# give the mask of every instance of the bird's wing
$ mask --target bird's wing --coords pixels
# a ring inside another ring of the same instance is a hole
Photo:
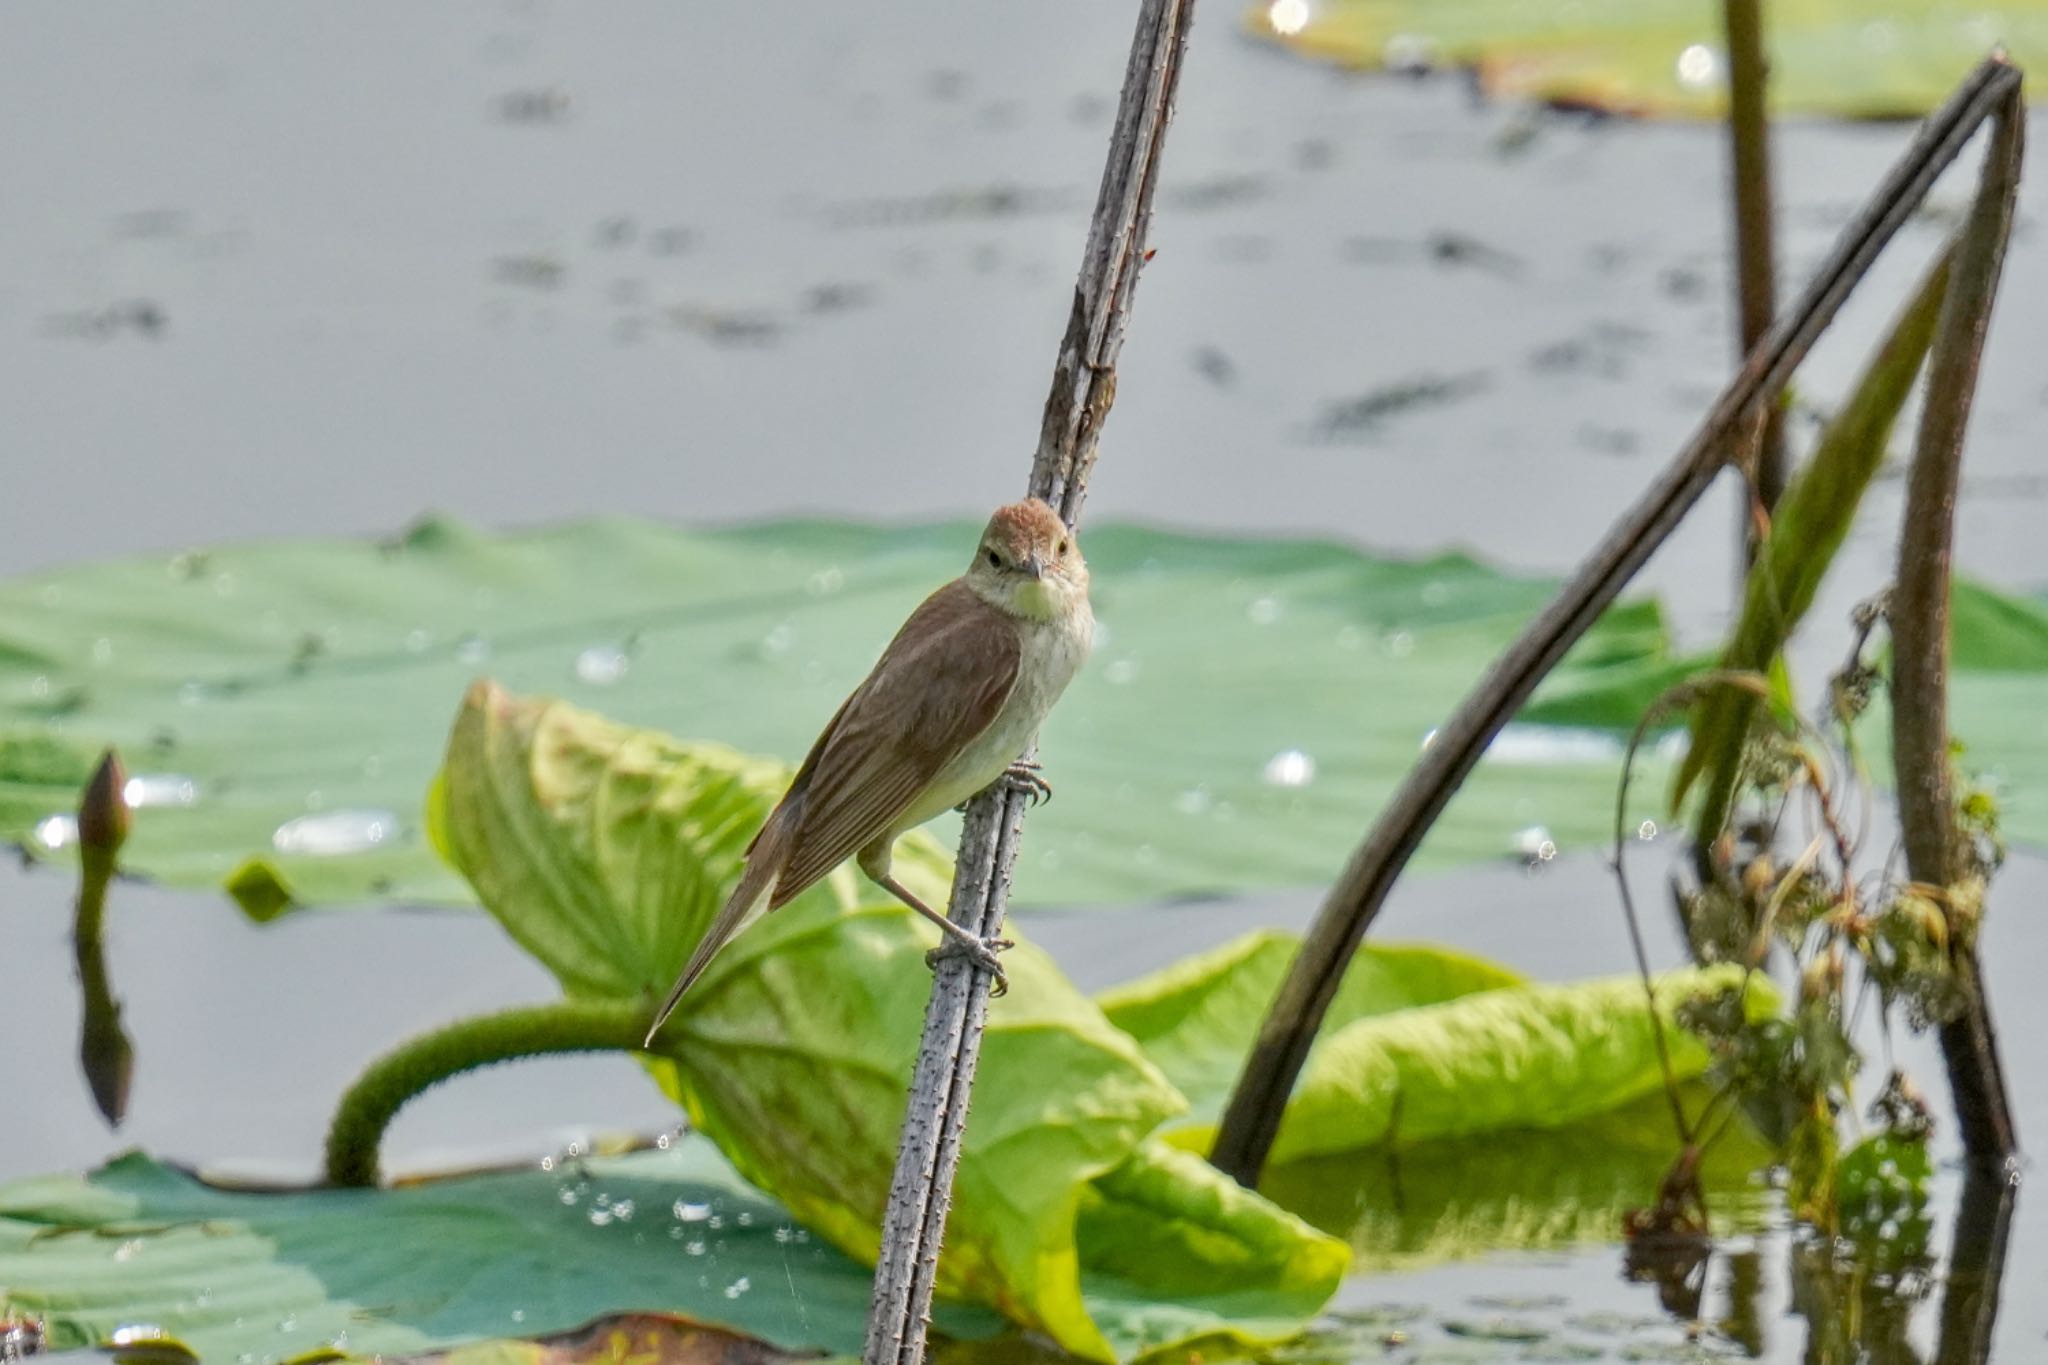
[[[908,619],[865,682],[851,696],[808,757],[796,783],[802,805],[789,857],[775,886],[770,907],[779,907],[888,830],[903,816],[941,771],[993,722],[1016,684],[1021,646],[1015,627],[958,580],[931,595]]]

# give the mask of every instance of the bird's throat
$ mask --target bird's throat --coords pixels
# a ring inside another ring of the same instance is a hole
[[[1011,608],[1019,616],[1040,621],[1050,621],[1063,614],[1060,596],[1052,586],[1043,580],[1032,580],[1019,583],[1012,592]]]

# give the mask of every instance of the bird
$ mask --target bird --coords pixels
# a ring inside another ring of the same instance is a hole
[[[1036,763],[1022,759],[1047,715],[1088,656],[1094,632],[1088,569],[1074,534],[1049,504],[1034,498],[1002,506],[991,516],[965,572],[927,597],[909,616],[866,677],[835,712],[746,851],[742,872],[645,1035],[647,1047],[720,949],[761,914],[778,909],[852,856],[865,875],[949,936],[932,957],[962,954],[1006,986],[997,950],[1008,943],[978,938],[921,900],[891,875],[895,839],[1000,781],[1043,801],[1052,794]]]

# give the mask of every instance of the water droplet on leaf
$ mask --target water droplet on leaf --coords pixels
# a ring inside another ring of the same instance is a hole
[[[1719,82],[1721,70],[1721,59],[1715,50],[1705,44],[1692,44],[1682,49],[1675,63],[1675,73],[1679,84],[1689,90],[1703,90]]]
[[[1267,21],[1275,33],[1282,36],[1290,36],[1300,33],[1307,25],[1312,14],[1307,0],[1272,0],[1267,11]]]
[[[1510,723],[1499,732],[1488,746],[1485,757],[1488,761],[1512,765],[1571,765],[1604,764],[1618,761],[1624,752],[1621,740],[1604,730]]]
[[[130,807],[191,806],[197,802],[198,788],[195,779],[179,774],[139,774],[129,778],[123,788],[123,798]]]
[[[574,673],[578,680],[588,685],[599,686],[613,685],[623,678],[630,666],[630,659],[625,650],[616,645],[601,645],[584,649],[577,656],[574,663]]]
[[[1311,756],[1298,749],[1288,749],[1274,755],[1266,764],[1261,777],[1269,785],[1290,788],[1304,787],[1314,780],[1317,766]]]
[[[399,831],[399,818],[389,810],[339,809],[299,817],[285,823],[273,833],[273,848],[280,853],[316,856],[334,856],[363,852],[389,842]]]
[[[1513,838],[1513,847],[1516,854],[1532,868],[1552,861],[1557,855],[1557,846],[1546,826],[1534,825],[1518,831]]]

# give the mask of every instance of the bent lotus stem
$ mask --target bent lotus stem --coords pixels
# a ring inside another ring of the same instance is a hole
[[[386,1129],[405,1104],[434,1086],[464,1072],[507,1061],[543,1055],[608,1051],[639,1052],[646,1023],[646,1003],[640,999],[590,1000],[572,998],[458,1021],[414,1038],[373,1061],[343,1095],[330,1122],[325,1151],[325,1178],[329,1184],[346,1187],[371,1187],[379,1182],[378,1151]]]
[[[2024,145],[2024,109],[2016,71],[1996,111],[1976,196],[1961,237],[1929,360],[1927,392],[1908,480],[1896,580],[1888,612],[1894,651],[1892,686],[1892,747],[1907,871],[1914,881],[1945,888],[1965,875],[1965,854],[1952,786],[1947,697],[1950,643],[1949,606],[1955,505],[1966,429],[1975,394],[1982,348],[2010,234]],[[1961,1011],[1938,1030],[1966,1152],[1974,1161],[1998,1166],[2017,1154],[2019,1145],[1974,936],[1951,936],[1950,966],[1964,1002]]]
[[[1115,367],[1145,249],[1162,148],[1172,111],[1195,0],[1142,0],[1118,110],[1066,332],[1060,345],[1027,491],[1055,508],[1070,527],[1078,523],[1101,429],[1116,394]],[[937,966],[881,1236],[864,1356],[864,1365],[918,1365],[924,1358],[936,1270],[988,1008],[989,976],[955,956]],[[969,804],[959,847],[948,916],[979,939],[996,938],[1002,929],[1026,802],[1022,793],[1001,783]]]
[[[1210,1159],[1242,1183],[1255,1186],[1278,1129],[1281,1113],[1351,958],[1422,838],[1495,736],[1683,518],[1734,453],[1741,433],[1762,406],[1776,401],[1795,369],[1884,248],[1983,123],[2015,102],[2021,76],[1997,53],[1979,66],[1933,115],[1842,236],[1798,300],[1749,354],[1688,444],[1462,702],[1381,814],[1328,895],[1269,1012],[1228,1104]]]

